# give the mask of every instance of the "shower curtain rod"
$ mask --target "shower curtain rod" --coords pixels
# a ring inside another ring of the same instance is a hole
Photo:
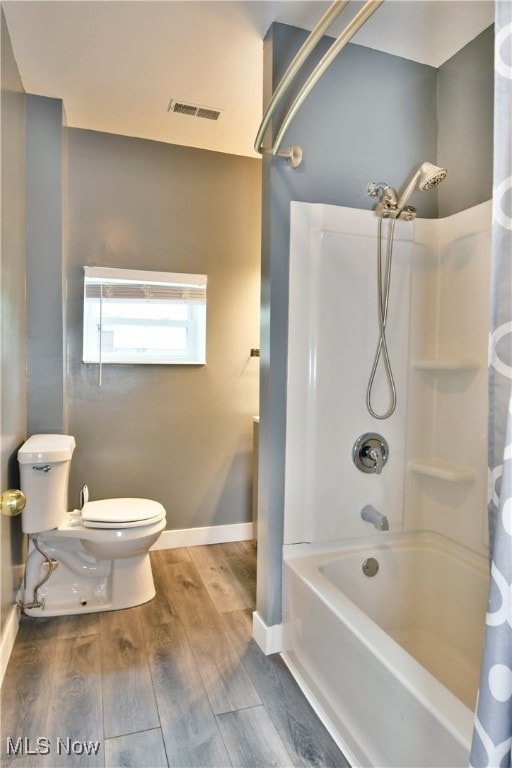
[[[287,150],[280,149],[285,134],[299,109],[316,83],[338,54],[360,28],[385,0],[368,0],[347,25],[314,69],[300,90],[290,107],[278,131],[271,148],[264,148],[262,144],[264,136],[271,119],[285,92],[293,81],[297,73],[332,23],[350,1],[348,0],[336,0],[322,17],[298,52],[286,71],[276,89],[268,105],[257,134],[254,146],[256,152],[260,154],[287,158],[293,169],[299,166],[302,160],[302,150],[298,145],[293,145]]]

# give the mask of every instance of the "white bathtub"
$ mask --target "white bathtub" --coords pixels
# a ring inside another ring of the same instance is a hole
[[[468,766],[488,588],[487,559],[433,533],[385,534],[333,546],[301,544],[284,546],[284,582],[283,657],[298,681],[334,735],[352,765],[415,768]],[[363,573],[362,563],[371,556],[379,562],[378,574],[370,578]]]

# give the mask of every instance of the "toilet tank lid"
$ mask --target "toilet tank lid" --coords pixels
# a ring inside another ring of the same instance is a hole
[[[18,452],[18,462],[22,464],[29,463],[49,463],[70,460],[76,444],[73,436],[54,434],[37,434],[31,436],[20,448]]]

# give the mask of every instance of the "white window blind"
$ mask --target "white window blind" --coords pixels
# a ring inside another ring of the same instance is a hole
[[[204,364],[206,345],[206,297],[207,279],[205,275],[128,270],[98,267],[84,267],[84,303],[83,362],[91,363],[106,364]]]

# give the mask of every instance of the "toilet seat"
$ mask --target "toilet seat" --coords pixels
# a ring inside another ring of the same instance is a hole
[[[84,527],[93,528],[115,529],[140,527],[156,523],[165,518],[165,509],[160,503],[152,500],[136,498],[117,498],[86,502],[81,511],[81,523]]]

